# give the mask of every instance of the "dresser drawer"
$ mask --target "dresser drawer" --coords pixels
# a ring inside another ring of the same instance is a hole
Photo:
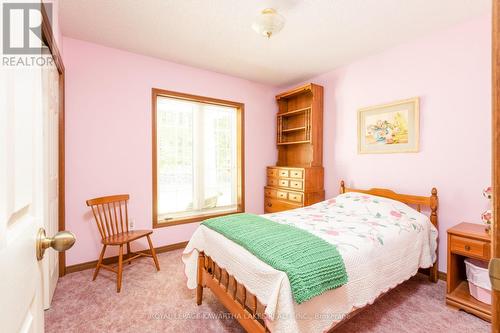
[[[491,255],[490,250],[490,244],[486,242],[479,240],[471,239],[453,235],[452,234],[450,242],[450,248],[451,252],[461,254],[467,256],[477,257],[482,259],[489,260]]]
[[[289,183],[289,187],[293,189],[303,190],[303,182],[300,180],[290,180]]]
[[[284,191],[277,191],[276,194],[276,198],[285,200],[288,199],[288,193]]]
[[[278,179],[276,178],[268,177],[267,180],[267,185],[270,186],[278,186]]]
[[[289,180],[285,179],[279,179],[278,182],[278,186],[283,187],[289,187]]]
[[[295,204],[291,202],[285,201],[280,200],[266,197],[264,201],[264,208],[266,213],[270,213],[277,212],[294,209],[301,207],[303,206],[299,204]]]
[[[296,178],[303,179],[303,175],[304,176],[303,170],[290,170],[290,177],[292,178]]]
[[[288,200],[299,203],[302,203],[303,201],[303,197],[301,193],[289,192],[288,195]]]
[[[267,176],[270,177],[278,177],[278,169],[274,168],[267,168]]]
[[[275,193],[278,192],[274,189],[266,187],[264,190],[265,194],[266,197],[275,198],[276,198],[277,194]]]
[[[278,169],[278,176],[281,177],[288,178],[289,176],[289,170],[287,169],[280,169],[282,168]]]

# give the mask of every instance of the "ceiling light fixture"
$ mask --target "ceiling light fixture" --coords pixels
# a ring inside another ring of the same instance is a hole
[[[261,14],[257,17],[252,25],[252,29],[256,32],[261,35],[269,38],[273,35],[277,34],[283,28],[285,23],[285,19],[282,15],[278,14],[276,10],[272,8],[267,8],[262,10]]]

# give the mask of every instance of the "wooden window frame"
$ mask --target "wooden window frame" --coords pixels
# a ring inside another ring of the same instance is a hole
[[[152,91],[152,164],[153,212],[152,216],[153,228],[159,228],[173,226],[183,224],[199,222],[205,219],[221,216],[245,212],[245,184],[244,161],[244,104],[242,103],[202,96],[188,94],[153,88]],[[157,98],[160,96],[195,102],[236,108],[237,112],[236,122],[237,126],[237,196],[236,211],[211,213],[174,219],[167,222],[162,223],[158,221],[158,206],[157,163]]]

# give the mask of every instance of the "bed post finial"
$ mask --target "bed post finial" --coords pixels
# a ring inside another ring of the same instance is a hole
[[[438,215],[437,217],[438,201],[437,190],[436,188],[432,188],[430,200],[430,207],[431,211],[430,218],[431,223],[438,229]],[[433,266],[429,269],[429,280],[432,282],[437,282],[438,280],[438,254],[436,249],[436,261]]]
[[[345,184],[343,180],[341,180],[340,185],[340,194],[344,194],[345,192]]]
[[[437,190],[434,186],[434,188],[432,188],[430,201],[431,215],[431,219],[432,221],[432,216],[435,216],[436,218],[436,222],[435,224],[433,220],[433,225],[434,223],[437,228],[437,215],[438,203]]]

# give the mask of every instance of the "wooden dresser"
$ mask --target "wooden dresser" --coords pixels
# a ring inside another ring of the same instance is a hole
[[[324,170],[322,166],[323,120],[323,87],[311,83],[280,94],[276,96],[278,106],[277,121],[277,136],[276,143],[278,151],[278,161],[276,165],[267,167],[267,185],[264,190],[265,197],[264,206],[266,213],[275,212],[297,208],[313,204],[324,200]]]
[[[485,304],[474,298],[470,295],[465,270],[464,258],[472,258],[485,261],[489,261],[491,256],[491,237],[485,230],[485,225],[481,224],[461,223],[448,230],[448,255],[447,288],[446,303],[451,306],[455,307],[476,315],[485,320],[491,321],[491,305]]]

